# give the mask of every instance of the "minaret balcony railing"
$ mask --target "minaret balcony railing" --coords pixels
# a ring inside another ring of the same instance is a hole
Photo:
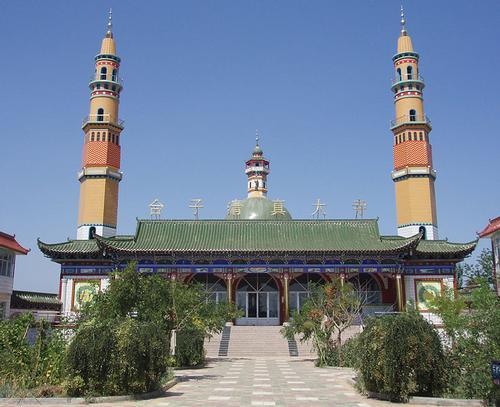
[[[391,129],[395,128],[402,125],[408,124],[412,125],[413,124],[423,124],[428,126],[431,127],[431,122],[429,118],[427,116],[423,115],[404,115],[392,120],[391,119],[390,125]]]
[[[84,127],[88,124],[110,124],[123,129],[124,125],[124,120],[119,119],[116,121],[112,121],[111,118],[110,114],[93,114],[86,116],[82,121],[82,127]]]
[[[424,82],[424,80],[423,76],[419,75],[411,74],[400,74],[402,75],[395,78],[392,80],[392,84],[395,84],[400,82],[413,81]]]
[[[116,84],[118,84],[123,87],[123,79],[117,75],[107,74],[95,74],[90,76],[89,81],[90,83],[95,82],[108,82]]]

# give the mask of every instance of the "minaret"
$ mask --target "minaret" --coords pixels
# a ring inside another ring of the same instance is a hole
[[[397,52],[393,57],[395,76],[392,87],[394,98],[396,118],[391,123],[391,130],[394,135],[394,169],[392,173],[392,178],[395,183],[398,231],[398,235],[408,237],[421,232],[426,239],[438,239],[436,205],[434,183],[436,176],[432,161],[432,150],[429,137],[432,128],[431,123],[424,113],[423,95],[424,83],[418,69],[419,54],[414,51],[411,38],[407,33],[404,13],[401,7],[401,23],[402,27],[397,47]]]
[[[267,176],[270,172],[269,165],[269,161],[263,157],[263,152],[259,144],[259,138],[257,134],[256,139],[256,145],[252,154],[252,158],[246,161],[246,167],[245,172],[248,178],[248,198],[259,197],[266,197],[267,193]]]
[[[80,183],[80,194],[77,239],[89,239],[96,233],[101,236],[107,237],[116,235],[118,197],[119,183],[123,177],[120,171],[120,135],[123,128],[123,123],[118,117],[120,93],[122,89],[122,85],[118,75],[120,64],[120,59],[116,54],[116,46],[112,30],[112,15],[110,10],[106,35],[102,41],[101,50],[95,58],[95,72],[90,82],[90,113],[83,121],[82,129],[84,133],[84,140],[82,168],[78,175]]]

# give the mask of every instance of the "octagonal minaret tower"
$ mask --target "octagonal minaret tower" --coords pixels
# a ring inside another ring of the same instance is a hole
[[[406,21],[401,7],[401,23],[402,27],[397,46],[397,52],[393,57],[395,76],[392,87],[394,98],[396,118],[390,123],[394,138],[394,169],[392,173],[392,178],[395,183],[398,231],[398,235],[408,237],[421,232],[426,239],[438,239],[436,204],[434,182],[436,178],[436,172],[433,167],[432,156],[432,148],[430,142],[431,123],[424,112],[423,94],[424,82],[419,71],[419,54],[414,51],[412,41],[406,30]]]
[[[82,129],[84,133],[84,140],[82,168],[78,175],[80,183],[80,198],[77,235],[77,239],[91,239],[94,233],[106,237],[116,235],[119,182],[123,179],[120,170],[120,136],[123,129],[123,122],[118,118],[119,104],[119,99],[122,87],[119,77],[120,59],[116,54],[116,45],[112,30],[112,17],[110,9],[107,31],[102,43],[100,52],[95,58],[95,72],[89,84],[91,93],[89,114],[83,121]]]
[[[256,140],[256,145],[252,154],[252,158],[246,161],[246,167],[245,172],[248,178],[248,198],[259,197],[266,197],[267,193],[267,176],[270,172],[269,165],[269,161],[264,158],[262,149],[259,144],[259,138],[257,135]]]

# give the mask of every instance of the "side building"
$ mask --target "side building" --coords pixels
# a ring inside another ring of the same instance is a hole
[[[21,246],[16,240],[15,235],[11,235],[0,231],[0,319],[5,319],[10,317],[10,310],[11,298],[13,291],[13,287],[15,271],[16,255],[28,255],[29,250]]]

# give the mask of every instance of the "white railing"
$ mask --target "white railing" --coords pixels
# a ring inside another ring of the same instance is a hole
[[[395,84],[401,82],[409,81],[413,81],[424,82],[424,80],[423,76],[419,75],[411,74],[401,74],[399,77],[399,74],[396,78],[392,79],[392,84]]]
[[[110,123],[118,126],[119,127],[123,127],[124,123],[124,121],[120,119],[116,121],[111,121],[111,117],[110,114],[92,114],[83,118],[82,122],[82,126],[84,126],[88,123]]]
[[[117,75],[113,75],[112,73],[105,74],[97,73],[93,75],[92,74],[89,80],[90,82],[99,81],[105,81],[119,84],[119,85],[123,86],[123,79]]]
[[[404,115],[399,117],[394,120],[391,120],[390,125],[391,127],[395,127],[401,124],[412,123],[423,123],[427,124],[431,127],[431,122],[429,118],[427,116],[423,115],[416,114],[414,115]]]

